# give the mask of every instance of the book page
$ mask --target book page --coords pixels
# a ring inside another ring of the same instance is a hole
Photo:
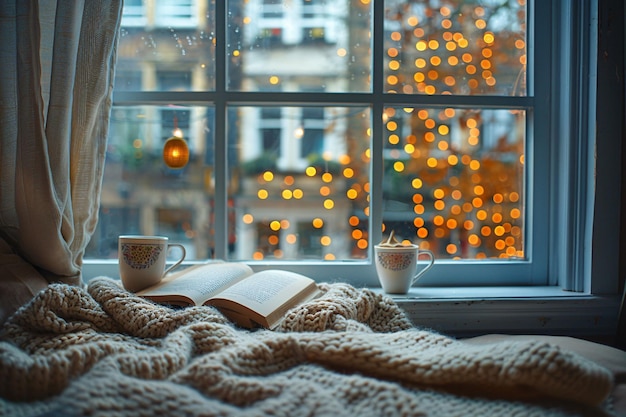
[[[181,294],[193,299],[198,306],[207,299],[246,277],[252,274],[252,270],[248,265],[240,263],[225,263],[205,264],[191,267],[179,272],[166,277],[157,285],[137,293],[138,295],[148,297],[161,297],[165,298],[169,295]]]
[[[302,275],[287,271],[275,270],[269,270],[256,273],[226,289],[212,298],[230,300],[247,307],[263,316],[267,317],[273,312],[300,295],[309,286],[314,285],[314,281],[309,278]]]

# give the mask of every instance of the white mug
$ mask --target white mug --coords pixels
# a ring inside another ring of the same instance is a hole
[[[384,292],[392,294],[406,294],[411,286],[427,271],[434,265],[434,255],[431,251],[421,249],[416,245],[388,246],[390,245],[375,245],[375,264],[378,277]],[[425,253],[429,258],[429,263],[422,269],[418,273],[418,256]]]
[[[134,292],[139,291],[157,283],[168,273],[183,262],[186,255],[186,251],[183,245],[174,243],[168,244],[168,237],[155,236],[123,235],[118,237],[118,253],[120,277],[123,285],[127,290]],[[181,249],[182,255],[173,265],[166,269],[166,264],[167,254],[172,247],[177,247]]]

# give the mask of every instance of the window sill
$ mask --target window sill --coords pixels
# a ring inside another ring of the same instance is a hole
[[[437,299],[442,300],[451,300],[504,299],[545,298],[568,298],[587,297],[590,295],[573,292],[565,291],[558,287],[554,286],[500,286],[478,287],[421,287],[418,284],[410,289],[408,294],[396,295],[390,294],[391,298],[398,301],[411,300]],[[381,288],[371,288],[376,291],[382,293]]]
[[[484,287],[450,288],[427,288],[413,287],[407,295],[391,296],[393,300],[399,304],[416,325],[459,337],[467,337],[487,333],[564,335],[595,339],[611,340],[615,337],[617,326],[620,298],[614,295],[605,296],[563,291],[557,287]],[[380,288],[372,288],[376,293],[383,293]]]

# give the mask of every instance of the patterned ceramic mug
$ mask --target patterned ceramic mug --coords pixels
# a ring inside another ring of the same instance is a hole
[[[381,245],[375,245],[375,264],[379,280],[384,291],[391,294],[406,294],[411,286],[428,270],[434,265],[434,255],[431,251],[421,249],[416,245],[389,246]],[[423,254],[429,256],[429,263],[422,269],[418,273],[418,257]]]
[[[183,245],[179,244],[168,243],[168,238],[160,236],[148,236],[126,235],[118,237],[118,253],[120,277],[123,285],[127,290],[135,292],[141,290],[157,283],[161,280],[163,276],[182,263],[186,255],[185,249]],[[173,247],[177,247],[181,249],[182,255],[173,265],[166,269],[166,260],[169,249]]]

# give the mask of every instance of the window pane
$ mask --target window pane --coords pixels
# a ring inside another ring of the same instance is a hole
[[[526,95],[526,27],[527,13],[525,0],[451,0],[444,2],[437,0],[385,0],[385,91],[396,93],[483,95]]]
[[[402,238],[434,251],[437,259],[524,258],[524,202],[525,112],[520,110],[424,109],[391,108],[385,108],[384,173],[383,185],[384,197],[383,221],[386,235],[392,230]]]
[[[232,189],[230,200],[234,202],[235,211],[233,219],[236,243],[231,258],[242,260],[276,259],[283,260],[341,260],[366,258],[368,245],[369,161],[369,140],[370,118],[368,109],[337,107],[275,107],[273,111],[256,107],[239,107],[237,112],[229,113],[235,116],[237,120],[229,120],[228,126],[241,126],[240,137],[228,136],[236,141],[236,146],[229,147],[236,155],[237,173],[240,183]],[[267,131],[272,132],[272,142],[267,140]],[[282,115],[278,120],[271,116]]]
[[[280,86],[282,91],[303,91],[305,86],[313,84],[329,92],[365,92],[371,90],[371,28],[372,2],[349,0],[229,0],[227,4],[229,17],[227,34],[228,74],[228,89],[235,91],[272,91],[273,87]]]
[[[86,258],[117,258],[117,236],[123,234],[165,235],[173,242],[182,244],[186,247],[188,260],[205,259],[211,256],[212,213],[210,195],[212,170],[214,159],[213,149],[214,111],[212,107],[168,106],[115,106],[112,111],[98,225],[86,252]],[[190,152],[190,162],[182,169],[167,168],[163,160],[163,147],[166,140],[175,134],[186,139]]]
[[[213,90],[215,86],[215,45],[215,24],[214,1],[197,2],[190,0],[164,0],[152,1],[133,0],[125,2],[118,51],[115,90],[138,91],[194,91]]]

